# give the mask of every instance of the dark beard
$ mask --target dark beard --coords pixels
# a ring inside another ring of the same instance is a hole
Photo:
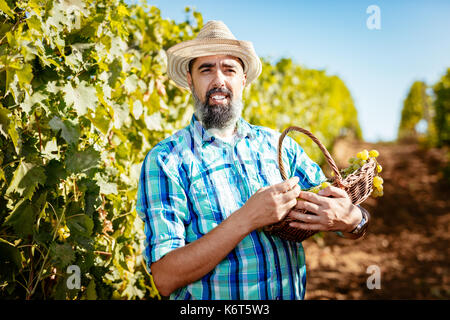
[[[225,88],[215,88],[208,91],[205,98],[205,103],[202,103],[192,88],[191,87],[195,104],[195,113],[201,122],[205,129],[215,128],[222,129],[234,124],[239,117],[242,109],[241,106],[241,102],[233,102],[233,93],[229,90]],[[230,103],[224,105],[209,104],[209,100],[211,95],[218,92],[228,94]]]

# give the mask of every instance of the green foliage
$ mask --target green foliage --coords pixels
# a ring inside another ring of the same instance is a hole
[[[424,82],[418,81],[413,83],[404,102],[398,133],[398,139],[410,139],[417,140],[427,147],[434,146],[441,147],[450,144],[450,67],[439,81],[433,85],[431,94],[427,93],[428,86]],[[419,132],[417,128],[421,121],[426,124],[426,132]]]
[[[118,0],[47,1],[43,0],[0,0],[0,162],[0,296],[4,298],[117,299],[156,298],[158,294],[142,260],[144,236],[143,223],[135,211],[137,186],[141,165],[147,152],[159,141],[188,124],[193,111],[189,93],[176,87],[166,76],[166,60],[164,50],[179,42],[193,38],[203,25],[202,14],[186,9],[187,21],[182,23],[162,19],[158,8],[144,4],[128,5]],[[313,131],[328,148],[335,138],[349,130],[359,137],[361,133],[350,93],[339,78],[327,76],[323,71],[310,70],[294,65],[290,60],[284,59],[273,66],[265,61],[261,78],[246,91],[244,117],[250,122],[282,130],[289,125],[299,125]],[[66,268],[75,264],[81,269],[81,290],[67,288],[68,275]],[[315,159],[320,151],[306,139],[304,148]]]
[[[445,75],[434,85],[433,89],[435,97],[434,105],[435,109],[435,113],[434,122],[436,127],[437,143],[438,146],[450,145],[450,68],[448,68]]]
[[[202,26],[201,14],[187,10],[189,21],[179,24],[161,18],[159,10],[144,4],[129,6],[116,0],[60,1],[24,0],[20,1],[0,0],[0,162],[0,296],[12,298],[100,299],[157,297],[157,293],[142,264],[143,226],[135,211],[136,196],[140,165],[151,146],[188,123],[190,109],[188,93],[177,88],[166,78],[164,50],[178,42],[192,38]],[[82,290],[68,290],[66,269],[71,263],[81,268]]]
[[[328,76],[324,71],[307,69],[293,63],[291,59],[282,59],[273,66],[267,61],[263,61],[262,73],[256,82],[244,92],[245,107],[243,116],[251,123],[269,127],[281,131],[288,127],[293,125],[302,127],[312,132],[329,150],[338,136],[350,135],[360,139],[362,136],[357,117],[357,112],[350,93],[341,79],[336,76]],[[319,162],[323,160],[321,152],[311,139],[299,135],[291,135],[298,141],[312,159]]]
[[[420,133],[417,130],[417,125],[421,120],[425,120],[427,124],[427,131],[431,126],[431,116],[430,112],[431,104],[431,97],[426,93],[427,85],[421,81],[415,81],[412,85],[406,98],[404,101],[401,115],[401,119],[398,131],[398,139],[406,139],[410,138],[417,139]]]

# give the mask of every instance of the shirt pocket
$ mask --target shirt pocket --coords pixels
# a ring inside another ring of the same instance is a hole
[[[258,178],[260,187],[271,186],[279,183],[283,181],[280,172],[276,159],[268,158],[264,158],[259,162],[262,163],[258,167]]]
[[[221,208],[220,201],[220,190],[210,184],[206,184],[202,181],[198,181],[191,185],[189,192],[189,197],[192,207],[192,228],[196,229],[196,233],[203,235],[209,232],[224,220],[223,214]]]

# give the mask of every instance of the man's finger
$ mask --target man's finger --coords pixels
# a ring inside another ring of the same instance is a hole
[[[298,222],[291,222],[289,225],[292,227],[306,230],[323,231],[325,231],[326,230],[323,225],[319,224],[314,224]]]
[[[297,185],[299,181],[299,177],[295,176],[293,177],[273,186],[274,187],[274,191],[278,193],[282,193],[286,192],[290,190],[296,185]]]
[[[316,215],[303,213],[295,210],[292,210],[289,214],[290,217],[296,219],[301,221],[299,222],[312,223],[319,223],[320,221],[320,217]]]
[[[301,191],[299,195],[300,198],[313,203],[320,205],[329,200],[329,199],[326,198],[322,196],[316,194],[312,192],[305,191]]]
[[[328,187],[319,191],[318,194],[321,196],[327,197],[332,196],[336,198],[338,198],[349,197],[347,193],[347,192],[340,188],[333,186],[328,186]]]
[[[301,189],[299,185],[295,185],[293,188],[288,191],[284,193],[280,194],[283,203],[284,202],[291,201],[292,199],[297,200],[295,199],[299,196]],[[295,202],[294,207],[296,204]]]
[[[299,200],[296,205],[295,208],[300,209],[304,209],[311,212],[318,214],[320,213],[320,208],[318,204],[312,202]],[[303,195],[303,192],[302,193]]]
[[[294,197],[293,199],[284,204],[283,208],[284,208],[285,211],[286,209],[286,213],[290,213],[288,212],[291,211],[296,205],[297,200]]]

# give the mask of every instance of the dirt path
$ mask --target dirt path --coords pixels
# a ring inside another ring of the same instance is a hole
[[[450,186],[443,183],[440,168],[444,165],[445,153],[441,150],[422,150],[415,144],[374,144],[341,141],[335,145],[334,157],[341,168],[347,166],[344,161],[364,149],[377,149],[380,153],[379,162],[383,167],[384,197],[375,199],[369,198],[363,205],[372,214],[372,222],[367,235],[362,239],[354,241],[340,238],[333,233],[325,233],[323,239],[316,240],[309,239],[304,242],[308,277],[307,282],[306,299],[450,299],[450,257],[449,253],[450,239]],[[381,273],[380,289],[368,289],[367,280],[371,274],[365,272],[370,265],[377,265]]]

